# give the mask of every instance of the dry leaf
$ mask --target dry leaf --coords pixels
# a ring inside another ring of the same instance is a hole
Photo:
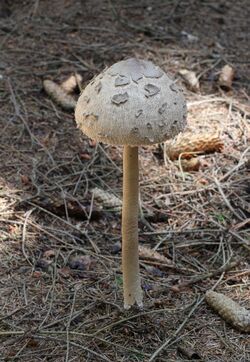
[[[179,73],[182,77],[186,84],[189,89],[195,92],[198,92],[200,88],[199,80],[198,79],[195,72],[186,69],[182,69],[178,71],[180,72]]]
[[[218,293],[210,290],[206,292],[205,297],[206,301],[209,305],[211,307],[227,322],[237,329],[243,332],[250,332],[250,311],[245,308],[241,306],[230,298],[221,293]]]
[[[54,82],[50,80],[45,80],[44,79],[43,84],[44,89],[49,96],[64,109],[67,110],[74,110],[76,105],[76,102],[74,98],[70,95],[65,92],[59,85]]]
[[[225,65],[222,69],[219,78],[218,83],[221,89],[228,91],[232,89],[232,84],[235,73],[234,69],[230,66],[229,65]]]

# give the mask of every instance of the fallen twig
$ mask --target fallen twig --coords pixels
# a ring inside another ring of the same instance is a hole
[[[228,263],[224,265],[220,268],[212,272],[205,273],[196,277],[195,277],[188,281],[182,283],[177,286],[175,286],[171,287],[172,290],[176,292],[178,292],[182,290],[182,289],[197,283],[206,279],[211,278],[222,273],[222,272],[226,272],[236,267],[240,262],[239,259],[238,261],[234,261],[230,263]]]

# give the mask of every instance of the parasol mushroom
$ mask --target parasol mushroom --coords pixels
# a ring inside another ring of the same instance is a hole
[[[173,81],[159,67],[148,61],[131,58],[114,64],[92,80],[83,91],[78,100],[75,112],[75,117],[79,128],[88,136],[97,141],[115,145],[124,145],[123,158],[123,196],[122,219],[122,262],[124,297],[124,306],[126,310],[136,303],[139,307],[143,305],[142,301],[143,297],[139,273],[138,238],[138,179],[139,175],[138,164],[138,146],[146,146],[162,142],[173,137],[183,130],[186,123],[186,104],[182,92]]]

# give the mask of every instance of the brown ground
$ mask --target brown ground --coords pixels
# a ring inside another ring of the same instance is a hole
[[[249,74],[249,25],[250,13],[248,0],[193,1],[108,1],[38,0],[22,1],[0,0],[0,160],[0,261],[0,361],[40,361],[181,361],[199,359],[205,361],[250,361],[249,335],[235,330],[210,309],[202,299],[205,292],[216,284],[216,289],[249,308],[249,192]],[[189,129],[195,133],[218,130],[225,145],[222,153],[200,156],[202,166],[198,172],[181,173],[175,163],[164,163],[162,147],[141,148],[141,199],[145,217],[139,222],[140,243],[174,260],[172,269],[158,260],[141,260],[141,271],[145,296],[145,310],[124,312],[122,308],[122,279],[120,267],[120,215],[99,206],[91,194],[94,186],[121,197],[121,148],[96,145],[76,130],[73,113],[65,112],[50,100],[42,89],[42,80],[46,78],[60,82],[76,71],[83,75],[84,84],[105,67],[127,56],[137,56],[152,60],[177,78],[184,85],[177,72],[182,68],[193,69],[200,78],[201,90],[197,94],[186,89]],[[217,87],[218,72],[227,62],[237,70],[232,91],[225,93]],[[192,358],[180,353],[182,344],[193,351]],[[152,355],[165,343],[164,349],[153,360]],[[228,269],[223,273],[227,263],[234,263]],[[179,286],[190,280],[190,285]]]

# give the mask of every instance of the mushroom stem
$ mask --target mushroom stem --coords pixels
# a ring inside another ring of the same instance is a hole
[[[138,157],[138,147],[124,146],[123,159],[123,197],[122,220],[122,263],[123,277],[124,299],[124,308],[128,309],[135,303],[142,308],[142,298],[143,296],[140,282],[139,269],[138,237],[138,180],[139,176]]]

